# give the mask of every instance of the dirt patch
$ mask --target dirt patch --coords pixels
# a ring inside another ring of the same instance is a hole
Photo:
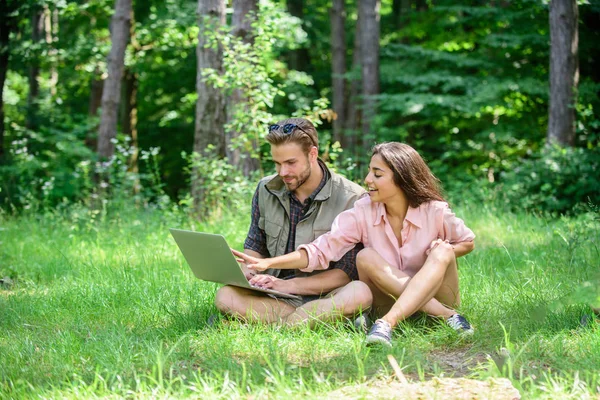
[[[329,393],[324,398],[331,400],[342,399],[346,400],[359,399],[419,399],[426,400],[453,399],[459,400],[466,399],[514,400],[522,398],[519,392],[507,378],[488,379],[483,381],[463,378],[434,378],[428,381],[420,382],[409,382],[401,383],[394,379],[369,381],[363,384],[345,387]]]
[[[469,354],[469,348],[463,348],[450,351],[432,351],[427,357],[429,361],[437,364],[445,372],[449,375],[456,378],[463,377],[472,372],[471,369],[486,362],[488,357],[485,353]]]

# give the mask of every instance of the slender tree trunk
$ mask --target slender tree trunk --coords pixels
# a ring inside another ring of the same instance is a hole
[[[204,157],[208,145],[211,144],[215,147],[211,154],[225,158],[225,139],[224,126],[226,119],[224,97],[220,90],[207,83],[203,75],[203,69],[211,68],[223,74],[223,52],[220,43],[215,49],[209,41],[208,33],[218,31],[225,23],[225,0],[198,0],[199,30],[197,52],[197,67],[196,88],[198,96],[196,107],[194,145],[194,151]],[[196,211],[201,213],[203,200],[205,198],[201,176],[203,172],[194,167],[192,171],[192,194]]]
[[[122,129],[124,134],[129,136],[131,140],[130,143],[131,154],[128,163],[128,171],[135,173],[139,173],[138,162],[138,145],[137,116],[138,112],[137,107],[137,101],[138,79],[136,74],[126,67],[123,79],[122,102]],[[134,188],[135,193],[139,192],[139,181],[135,181]]]
[[[362,64],[362,87],[363,107],[362,130],[363,149],[369,152],[374,143],[375,136],[373,130],[373,122],[376,115],[376,99],[373,97],[379,93],[379,45],[380,27],[379,20],[380,0],[361,0],[359,3],[359,18],[360,28]]]
[[[38,103],[39,91],[39,84],[38,80],[40,72],[40,61],[41,53],[39,47],[44,36],[44,14],[42,9],[36,7],[32,13],[31,18],[31,27],[32,31],[31,36],[32,42],[35,47],[36,51],[33,52],[33,56],[30,60],[29,73],[29,91],[27,101],[27,110],[26,125],[28,129],[36,130],[37,128]]]
[[[352,67],[352,77],[350,83],[350,89],[347,116],[342,144],[343,149],[348,149],[355,159],[358,152],[358,142],[359,128],[362,118],[362,114],[360,104],[360,95],[362,86],[361,71],[361,46],[360,23],[358,20],[355,28],[354,45]]]
[[[50,60],[50,80],[49,78],[50,93],[52,97],[56,96],[57,92],[58,74],[56,66],[57,60],[56,61],[57,51],[53,44],[57,41],[58,29],[58,10],[50,10],[46,5],[44,8],[44,23],[45,39],[48,49],[48,56]]]
[[[290,69],[301,71],[308,71],[310,64],[310,56],[309,52],[307,48],[303,47],[289,52],[288,57],[288,62]],[[300,19],[304,26],[304,0],[287,0],[287,10],[291,15]]]
[[[128,162],[128,171],[134,173],[135,181],[133,184],[133,189],[134,193],[139,193],[141,186],[138,175],[139,170],[138,163],[138,158],[139,154],[137,125],[138,117],[137,101],[138,81],[138,77],[136,73],[129,68],[125,68],[123,76],[122,105],[122,122],[121,124],[124,134],[130,138],[129,149],[130,147],[130,156]],[[135,17],[132,9],[130,28],[130,41],[133,52],[133,59],[137,58],[138,51],[140,50],[140,46],[135,34]]]
[[[3,97],[3,91],[7,73],[10,55],[9,40],[10,36],[10,32],[14,27],[14,21],[12,15],[14,4],[9,5],[6,0],[0,0],[0,164],[4,163],[5,148],[4,141],[4,135],[5,129],[4,120]]]
[[[107,59],[108,75],[105,81],[102,99],[102,112],[98,136],[98,155],[100,159],[110,159],[114,154],[114,145],[112,141],[116,136],[118,112],[119,107],[121,84],[123,74],[125,50],[129,41],[129,37],[132,8],[131,0],[116,0],[115,11],[111,20],[111,49]]]
[[[241,133],[231,129],[227,134],[226,140],[227,144],[226,149],[227,156],[229,163],[242,171],[245,176],[249,177],[251,173],[259,168],[258,159],[250,157],[258,150],[258,138],[249,137],[245,146],[235,145]],[[252,23],[255,19],[258,11],[258,0],[233,0],[232,31],[232,35],[241,39],[244,43],[251,44],[255,41],[252,32]],[[227,98],[227,123],[232,124],[236,113],[243,112],[248,113],[244,106],[248,103],[241,89],[237,89]]]
[[[575,107],[577,96],[577,89],[579,77],[578,60],[578,6],[576,0],[551,0],[549,16],[551,46],[550,53],[550,85],[549,116],[547,138],[547,143],[556,143],[562,146],[570,146],[574,144],[575,136]]]
[[[342,143],[343,128],[346,121],[345,109],[346,111],[346,92],[345,83],[346,63],[345,19],[344,0],[334,0],[330,11],[331,25],[332,63],[333,110],[337,116],[333,122],[333,134],[334,140]]]
[[[99,66],[96,66],[92,77],[90,91],[90,98],[88,112],[89,117],[97,117],[102,101],[104,82]],[[87,134],[85,141],[87,147],[93,150],[97,150],[97,138],[98,126],[94,126]]]
[[[392,18],[395,29],[399,29],[403,27],[403,21],[404,23],[408,22],[409,15],[410,11],[410,0],[393,0],[392,9]]]

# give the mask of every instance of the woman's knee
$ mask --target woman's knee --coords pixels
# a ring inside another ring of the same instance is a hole
[[[361,271],[365,271],[370,269],[375,266],[375,259],[379,258],[379,254],[375,250],[371,248],[364,248],[357,254],[356,261],[357,268]]]

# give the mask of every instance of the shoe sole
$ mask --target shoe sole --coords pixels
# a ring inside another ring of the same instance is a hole
[[[378,337],[371,337],[367,336],[366,341],[366,345],[368,346],[379,345],[391,348],[393,344],[385,339]]]

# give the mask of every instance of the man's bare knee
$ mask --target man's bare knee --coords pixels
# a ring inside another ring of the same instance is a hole
[[[335,295],[333,300],[335,301],[337,296],[343,305],[346,314],[352,314],[358,311],[368,310],[372,306],[373,296],[371,290],[363,281],[352,281],[343,288],[339,293]]]
[[[373,296],[371,291],[367,284],[361,281],[353,281],[348,285],[354,294],[354,299],[356,306],[365,309],[369,308],[372,304],[373,300]]]
[[[240,295],[239,291],[233,286],[223,286],[217,290],[215,297],[215,305],[218,310],[224,313],[231,312],[235,307],[236,300]]]

